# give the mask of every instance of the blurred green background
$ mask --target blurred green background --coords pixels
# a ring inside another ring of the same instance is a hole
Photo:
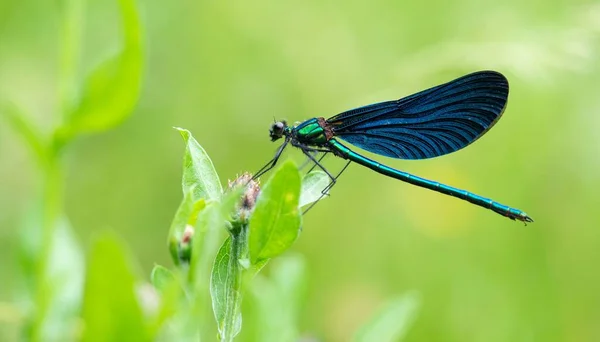
[[[181,198],[180,180],[183,145],[173,126],[187,127],[209,153],[221,178],[230,180],[243,171],[255,171],[272,157],[276,147],[267,136],[273,118],[294,121],[317,116],[329,117],[344,110],[377,101],[397,98],[476,70],[491,69],[503,72],[512,84],[508,108],[499,123],[477,143],[458,153],[426,161],[379,160],[396,168],[480,194],[526,211],[536,222],[525,227],[468,203],[389,179],[354,164],[326,199],[304,217],[303,231],[294,248],[308,259],[309,287],[300,326],[305,335],[328,341],[345,341],[387,297],[413,290],[420,292],[423,305],[406,341],[600,341],[600,224],[599,203],[600,174],[600,3],[591,1],[384,1],[252,1],[240,2],[216,1],[139,1],[145,36],[145,66],[141,97],[133,114],[123,125],[106,133],[81,137],[66,152],[66,212],[84,247],[100,230],[111,229],[124,237],[146,275],[154,263],[171,265],[166,245],[167,230]],[[0,97],[24,107],[41,129],[49,132],[55,122],[61,16],[55,1],[0,1]],[[0,120],[0,303],[13,301],[18,267],[15,256],[19,225],[39,190],[39,171],[23,141]],[[79,73],[84,73],[117,49],[119,27],[115,1],[87,1]],[[340,161],[329,159],[331,168],[341,167]],[[298,152],[287,152],[301,162]]]

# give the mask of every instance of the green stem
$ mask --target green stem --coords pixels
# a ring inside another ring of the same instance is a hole
[[[46,147],[46,157],[43,163],[42,218],[41,249],[38,255],[36,274],[37,284],[35,296],[36,310],[35,316],[31,330],[31,341],[43,341],[46,321],[53,290],[48,281],[48,267],[53,245],[53,240],[58,221],[62,213],[63,205],[63,177],[58,153],[52,145]],[[61,44],[59,69],[60,73],[58,89],[58,100],[59,126],[63,122],[65,117],[68,113],[74,93],[74,83],[80,55],[80,46],[83,21],[84,4],[83,0],[64,0],[62,9],[63,15],[61,22],[60,40]]]
[[[48,281],[48,263],[53,243],[53,239],[56,227],[62,211],[63,187],[63,181],[62,174],[58,159],[54,156],[50,156],[48,161],[44,169],[43,200],[42,215],[42,241],[41,250],[38,256],[37,271],[36,269],[37,286],[35,295],[36,309],[36,315],[31,333],[31,341],[44,341],[44,326],[50,301],[53,295],[52,290]]]

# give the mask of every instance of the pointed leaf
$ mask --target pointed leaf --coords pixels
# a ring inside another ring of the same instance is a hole
[[[322,198],[322,191],[329,185],[330,179],[325,172],[321,171],[313,171],[304,176],[302,180],[300,200],[299,201],[299,208],[312,203]],[[324,195],[323,198],[327,198]]]
[[[84,322],[83,341],[144,341],[149,340],[143,318],[142,311],[137,300],[134,286],[136,281],[128,259],[122,246],[114,236],[107,234],[96,241],[88,257],[82,317]]]
[[[135,0],[119,0],[123,35],[123,49],[115,56],[105,61],[92,72],[87,79],[79,105],[69,114],[67,124],[56,132],[57,143],[61,145],[75,134],[105,131],[121,123],[132,111],[137,101],[140,92],[143,57],[141,25]]]
[[[420,304],[419,297],[416,293],[409,293],[401,297],[390,300],[366,325],[362,327],[353,340],[359,342],[382,341],[399,341],[404,338],[408,330],[416,318],[418,308]]]
[[[175,127],[181,134],[186,144],[183,166],[183,173],[182,186],[184,190],[194,187],[193,199],[196,200],[203,198],[207,200],[219,200],[223,191],[220,181],[213,164],[207,153],[194,138],[188,130]]]
[[[221,341],[231,341],[240,332],[242,321],[241,313],[243,268],[239,262],[239,257],[240,253],[243,248],[243,242],[238,236],[233,240],[230,236],[223,244],[220,248],[214,263],[211,278],[210,286],[213,309]]]
[[[297,168],[293,162],[287,161],[279,168],[264,186],[257,200],[256,206],[249,223],[250,234],[249,239],[250,261],[255,264],[259,261],[277,256],[291,246],[298,236],[301,222],[301,216],[298,208],[300,193],[300,175]]]
[[[176,281],[174,274],[170,270],[163,266],[159,265],[155,265],[151,273],[151,281],[154,287],[161,293],[167,289],[172,283]]]

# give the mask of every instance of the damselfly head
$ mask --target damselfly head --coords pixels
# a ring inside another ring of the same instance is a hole
[[[271,126],[270,130],[269,130],[271,141],[275,141],[283,137],[286,127],[287,129],[287,125],[286,121],[275,121]]]

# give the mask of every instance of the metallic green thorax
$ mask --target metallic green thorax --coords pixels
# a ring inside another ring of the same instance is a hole
[[[297,141],[303,144],[310,145],[317,145],[319,146],[324,144],[328,141],[325,130],[321,125],[318,118],[314,118],[303,122],[294,128],[296,136]]]

